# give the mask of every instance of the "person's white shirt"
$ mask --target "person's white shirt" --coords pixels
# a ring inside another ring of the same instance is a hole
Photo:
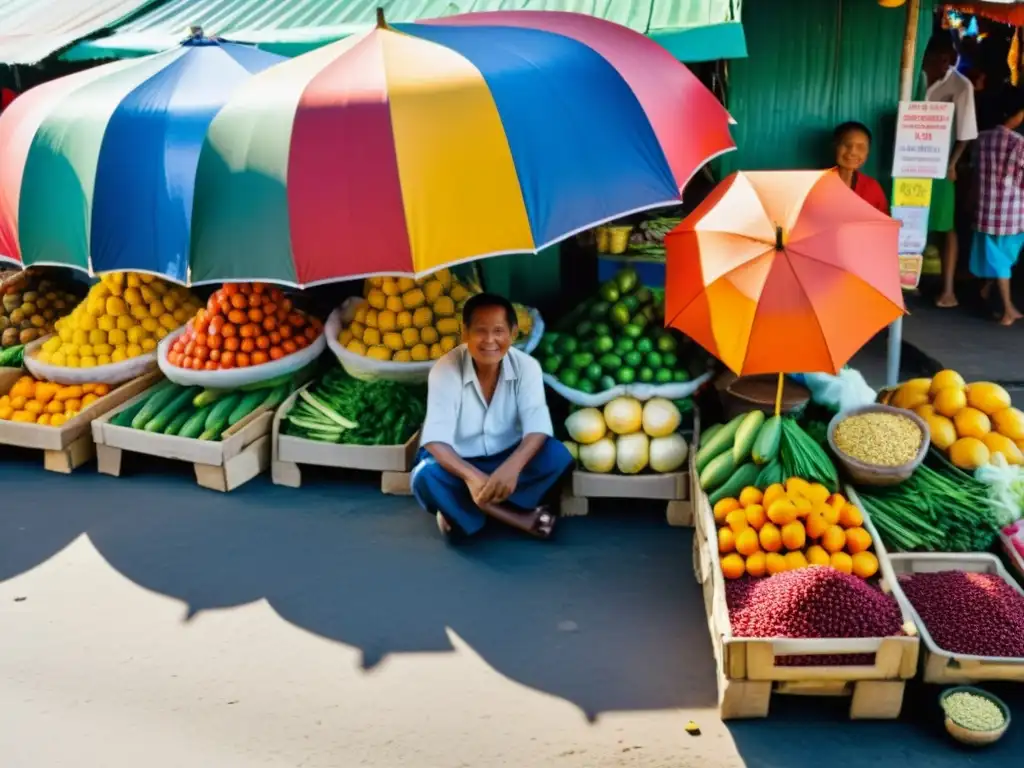
[[[945,102],[954,104],[954,140],[966,142],[976,140],[979,134],[975,109],[973,85],[969,79],[957,71],[955,67],[950,67],[944,76],[926,89],[926,100],[933,102]]]
[[[430,372],[428,386],[427,413],[421,436],[421,444],[442,443],[449,445],[462,458],[472,458],[494,455],[518,444],[526,434],[537,433],[553,436],[553,427],[546,401],[541,367],[533,357],[511,347],[501,362],[497,386],[489,406],[485,401],[472,358],[466,345],[460,345],[439,359]]]

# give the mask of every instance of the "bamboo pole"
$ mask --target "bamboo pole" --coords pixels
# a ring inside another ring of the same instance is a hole
[[[899,94],[899,101],[909,101],[913,99],[914,89],[917,33],[920,16],[920,0],[908,0],[906,7],[906,17],[900,73]],[[889,327],[887,350],[886,385],[891,387],[898,383],[900,370],[902,340],[903,318],[899,317]]]

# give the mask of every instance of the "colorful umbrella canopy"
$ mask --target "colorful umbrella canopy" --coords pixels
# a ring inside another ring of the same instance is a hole
[[[554,12],[498,12],[450,17],[427,23],[386,25],[300,56],[251,79],[213,120],[199,163],[192,243],[192,282],[257,279],[301,286],[374,274],[426,274],[441,267],[484,256],[535,251],[593,225],[627,213],[677,203],[680,190],[705,161],[733,148],[727,112],[691,73],[656,43],[626,28],[587,15]]]
[[[20,96],[0,116],[0,258],[27,265],[47,264],[73,267],[93,273],[118,270],[153,272],[183,282],[187,279],[189,236],[196,165],[208,125],[230,94],[244,81],[283,58],[245,46],[198,38],[162,54],[108,64],[41,85]]]
[[[723,181],[704,202],[667,237],[666,322],[697,341],[738,375],[769,373],[820,372],[836,373],[877,332],[904,313],[898,258],[899,223],[867,204],[831,172],[737,172]]]

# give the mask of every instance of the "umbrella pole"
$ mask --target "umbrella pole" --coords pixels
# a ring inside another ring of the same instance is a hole
[[[784,374],[779,372],[778,379],[777,390],[775,402],[775,416],[781,416],[781,411],[782,400],[784,385]]]
[[[903,45],[900,78],[900,101],[909,101],[913,99],[914,83],[914,66],[916,54],[917,31],[920,14],[920,0],[907,0],[906,24]],[[886,386],[895,386],[899,380],[901,356],[903,319],[901,315],[889,327],[887,349]]]

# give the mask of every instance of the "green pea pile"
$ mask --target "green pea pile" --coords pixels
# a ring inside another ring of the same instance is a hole
[[[947,716],[960,726],[973,731],[984,732],[996,730],[1002,727],[1005,722],[1005,718],[1001,709],[993,702],[989,698],[966,691],[960,691],[951,694],[943,699],[942,706]]]

